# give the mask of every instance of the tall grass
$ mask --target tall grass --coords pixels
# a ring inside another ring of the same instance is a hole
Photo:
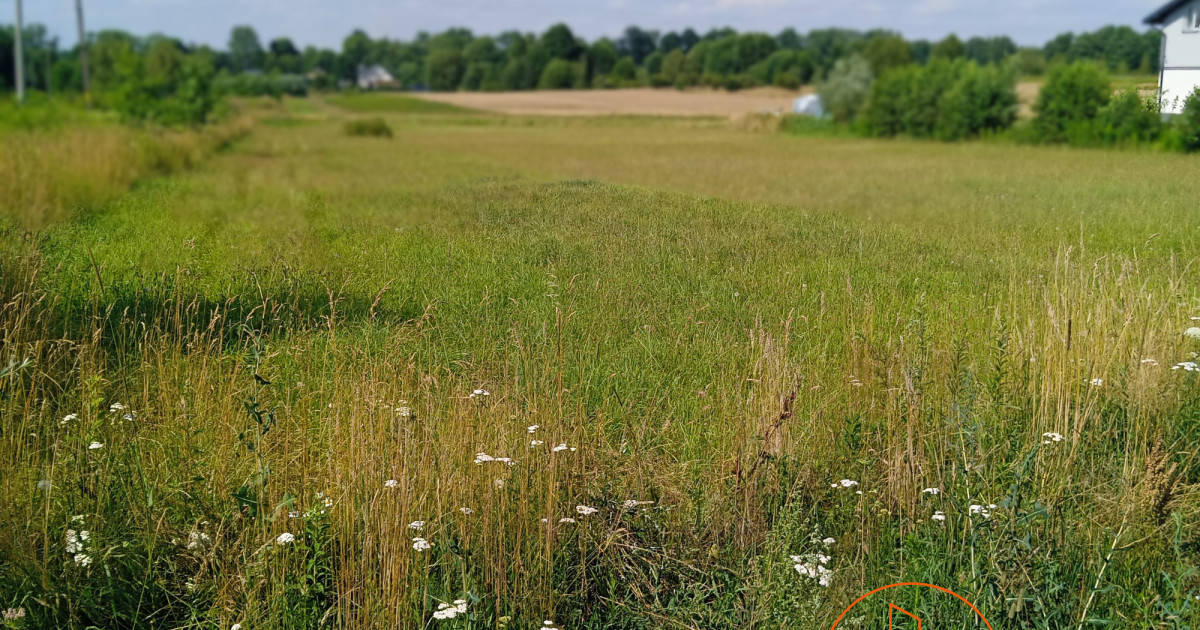
[[[974,146],[967,165],[958,148],[887,143],[913,161],[946,160],[930,205],[908,205],[921,183],[894,170],[924,172],[857,139],[807,147],[690,123],[583,121],[496,127],[396,120],[394,144],[344,138],[338,121],[260,131],[208,168],[139,189],[88,220],[1,240],[0,338],[7,363],[0,385],[0,572],[0,608],[24,606],[34,627],[531,627],[552,619],[560,627],[825,627],[862,592],[897,581],[931,582],[964,594],[999,627],[1183,627],[1196,622],[1198,373],[1180,367],[1200,346],[1183,332],[1198,313],[1192,233],[1142,236],[1171,222],[1164,197],[1143,200],[1154,211],[1108,227],[1040,209],[1041,197],[994,208],[978,198],[982,174],[1036,191],[1094,177],[1089,160],[1030,176],[1016,157],[1036,158],[1035,149]],[[835,180],[815,204],[748,201],[787,194],[794,182],[760,166],[786,154],[792,166],[812,153],[875,176],[869,196],[837,197]],[[935,627],[973,622],[956,603],[909,590],[891,600]],[[727,191],[722,197],[558,178],[590,171],[620,181]],[[797,572],[792,554],[833,571],[828,588]],[[1129,170],[1170,170],[1178,156],[1139,155]],[[888,602],[869,599],[850,622],[875,625]],[[435,621],[439,604],[466,599],[468,614]],[[90,532],[83,550],[67,554],[67,529]],[[860,212],[828,212],[825,204],[864,201]],[[1021,240],[990,225],[1026,224]],[[1141,186],[1124,170],[1111,186]],[[762,162],[727,162],[755,150]],[[703,149],[720,144],[725,167]]]
[[[114,199],[138,180],[150,176],[167,174],[186,168],[245,133],[251,123],[243,118],[198,130],[138,130],[110,124],[53,126],[49,128],[13,129],[0,131],[0,214],[13,218],[30,227],[41,227],[68,217],[72,211]]]

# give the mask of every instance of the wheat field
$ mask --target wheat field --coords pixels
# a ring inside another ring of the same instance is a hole
[[[368,102],[362,97],[261,111],[249,135],[182,172],[150,179],[33,231],[11,218],[0,242],[0,609],[23,609],[22,627],[291,628],[826,628],[861,594],[893,582],[938,583],[975,603],[994,628],[1188,628],[1200,621],[1199,312],[1200,193],[1192,157],[1141,152],[1085,151],[978,142],[957,145],[750,133],[709,118],[535,118]],[[954,600],[909,588],[891,599],[935,627],[983,627]],[[869,598],[837,627],[876,627],[889,601]],[[392,127],[392,138],[346,136],[343,125],[368,113]]]

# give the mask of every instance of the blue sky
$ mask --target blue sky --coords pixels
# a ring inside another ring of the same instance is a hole
[[[255,27],[263,40],[288,35],[299,45],[340,46],[341,39],[354,28],[362,28],[373,36],[409,39],[419,30],[434,31],[460,25],[486,35],[509,29],[540,32],[553,23],[564,21],[578,34],[590,40],[605,35],[616,36],[629,24],[665,31],[693,27],[702,33],[710,27],[727,25],[742,30],[759,30],[774,33],[789,25],[802,32],[816,27],[889,28],[912,38],[938,39],[953,31],[961,36],[1007,34],[1021,44],[1039,45],[1059,32],[1089,30],[1108,24],[1128,24],[1140,28],[1141,19],[1165,0],[588,0],[148,0],[84,0],[88,29],[121,28],[138,34],[165,33],[193,42],[225,47],[231,26],[247,23]],[[24,0],[26,22],[43,22],[65,43],[74,43],[74,0]],[[0,21],[11,22],[14,0],[0,0]]]

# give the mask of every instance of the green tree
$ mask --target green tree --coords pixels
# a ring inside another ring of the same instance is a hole
[[[300,73],[302,66],[300,52],[288,37],[274,39],[270,42],[264,68],[269,71],[275,71],[283,73]]]
[[[440,48],[431,52],[428,59],[427,82],[429,89],[436,91],[452,91],[457,90],[462,80],[465,68],[462,54],[459,50],[451,48]]]
[[[941,59],[952,60],[960,58],[965,55],[965,46],[956,35],[951,34],[934,45],[931,54],[931,59]]]
[[[576,79],[575,65],[571,62],[560,58],[554,58],[546,65],[539,80],[538,89],[570,89],[575,85]]]
[[[867,101],[873,82],[873,76],[869,62],[858,54],[838,60],[834,65],[827,78],[819,87],[819,92],[823,106],[839,122],[848,122],[855,119]]]
[[[350,79],[356,78],[358,66],[371,63],[370,57],[372,50],[372,41],[368,35],[360,29],[354,29],[343,41],[337,74],[343,78]]]
[[[606,38],[602,38],[593,43],[588,53],[589,61],[591,72],[594,76],[607,75],[611,73],[620,56],[615,46],[612,41]]]
[[[253,69],[260,69],[264,68],[265,53],[255,30],[249,25],[236,26],[232,29],[228,46],[232,65],[235,71],[240,72]]]
[[[619,59],[613,68],[610,77],[612,81],[619,85],[628,84],[636,81],[636,65],[631,57],[626,56]]]
[[[909,45],[902,37],[894,35],[872,37],[863,50],[862,55],[871,65],[873,73],[877,76],[881,76],[889,70],[907,65],[912,62],[912,53]]]
[[[549,59],[577,60],[585,50],[571,31],[565,24],[560,23],[552,26],[542,35],[540,43]]]

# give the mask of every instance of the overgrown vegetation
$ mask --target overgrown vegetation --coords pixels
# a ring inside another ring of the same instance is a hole
[[[346,135],[353,136],[359,136],[382,137],[391,138],[393,134],[390,126],[381,118],[375,117],[376,118],[356,119],[345,122],[343,128]]]
[[[202,169],[150,182],[84,216],[31,234],[10,226],[0,236],[0,606],[26,627],[416,628],[553,627],[828,627],[845,606],[871,588],[901,580],[944,584],[972,600],[998,628],[1197,626],[1200,406],[1196,204],[1190,156],[1094,151],[1063,155],[1013,144],[846,141],[737,134],[720,121],[589,119],[522,121],[381,113],[397,141],[371,142],[343,136],[340,119],[262,128]],[[891,600],[935,627],[968,627],[958,603],[903,590]],[[887,602],[868,600],[847,623],[877,626]]]

